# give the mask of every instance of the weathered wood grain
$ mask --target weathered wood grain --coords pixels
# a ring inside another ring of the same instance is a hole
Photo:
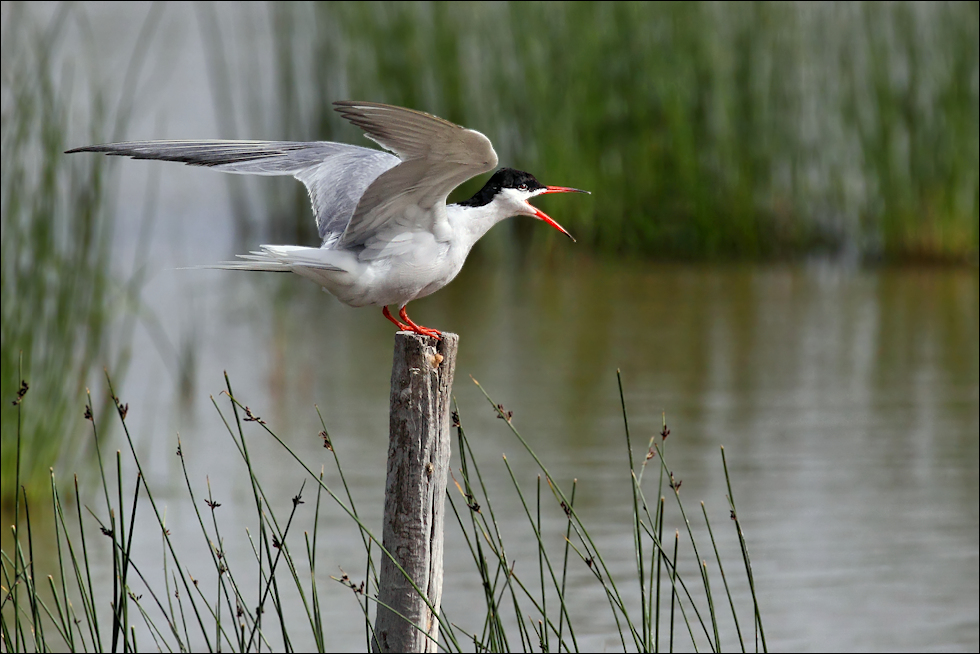
[[[438,611],[440,606],[443,580],[443,540],[444,504],[450,461],[451,394],[458,343],[458,335],[443,332],[441,341],[409,332],[398,332],[395,337],[390,404],[390,433],[383,533],[383,545],[426,597],[421,597],[403,573],[387,556],[383,555],[373,649],[382,652],[435,652],[438,635]]]

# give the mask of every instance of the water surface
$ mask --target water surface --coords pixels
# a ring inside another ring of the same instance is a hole
[[[500,457],[505,452],[525,490],[533,487],[538,470],[469,378],[474,377],[501,403],[558,480],[579,479],[576,504],[626,589],[633,569],[630,487],[615,370],[621,368],[637,453],[666,417],[671,429],[668,456],[690,510],[703,498],[716,528],[725,530],[722,552],[734,580],[739,556],[730,531],[718,446],[724,444],[753,563],[771,650],[978,650],[980,514],[980,317],[977,268],[859,268],[826,264],[697,266],[592,259],[556,234],[535,261],[505,250],[497,231],[451,286],[411,307],[416,321],[461,334],[455,391],[463,421],[499,508],[497,514],[520,572],[537,566],[533,541]],[[134,256],[146,196],[159,198],[149,252],[134,263],[151,270],[129,372],[119,388],[147,475],[191,573],[209,583],[210,558],[202,544],[175,453],[178,432],[199,501],[210,480],[230,565],[246,579],[254,565],[245,528],[255,531],[254,505],[245,470],[208,395],[225,407],[223,371],[228,371],[238,397],[260,415],[315,469],[326,464],[329,484],[339,483],[319,437],[318,404],[349,477],[360,512],[378,532],[383,499],[392,327],[376,309],[349,310],[304,280],[281,276],[174,269],[223,260],[262,242],[234,243],[235,222],[224,176],[171,164],[119,161],[119,271],[124,279]],[[191,12],[178,8],[165,12],[141,101],[126,138],[285,138],[283,131],[265,127],[222,134],[211,96],[221,85],[212,83]],[[364,649],[363,625],[351,592],[328,579],[343,569],[360,581],[364,566],[359,536],[349,521],[333,507],[322,517],[318,554],[325,618],[337,649]],[[95,70],[122,79],[142,20],[108,5],[93,7]],[[582,647],[617,650],[620,641],[600,591],[582,567],[572,572],[570,600]],[[454,621],[474,630],[482,593],[457,529],[447,531],[445,607]],[[294,462],[253,423],[245,429],[277,514],[284,517],[304,478]],[[144,569],[159,575],[161,546],[149,512],[138,521],[136,550]],[[244,180],[249,215],[265,221],[271,180]],[[270,45],[264,32],[244,41],[268,67]],[[551,544],[560,548],[563,525],[555,510],[545,517]],[[744,581],[733,581],[743,626],[751,623]],[[542,199],[542,207],[560,221],[570,198]],[[307,483],[300,528],[311,528],[311,487]],[[736,649],[732,625],[721,624],[724,649]],[[88,486],[83,500],[97,510],[101,506],[95,486]],[[551,179],[556,171],[534,170],[550,183],[579,185],[574,179]],[[294,593],[285,593],[290,614],[303,611]],[[111,575],[111,561],[95,558],[102,579]],[[493,140],[522,155],[500,129]],[[299,628],[292,643],[299,649],[311,643]]]
[[[771,650],[975,649],[978,624],[978,332],[978,272],[941,268],[849,270],[831,266],[680,266],[558,257],[527,264],[478,258],[443,292],[412,305],[415,320],[461,334],[455,390],[464,424],[499,503],[498,518],[512,542],[509,553],[528,574],[537,565],[533,542],[499,455],[506,452],[525,489],[532,489],[537,469],[470,380],[473,376],[506,407],[557,480],[579,479],[578,508],[627,586],[633,569],[629,485],[615,370],[621,368],[638,454],[668,416],[670,461],[691,511],[702,498],[724,537],[723,557],[738,571],[737,547],[730,535],[718,446],[725,446],[754,567]],[[240,570],[251,564],[244,527],[254,529],[254,505],[242,465],[207,395],[223,390],[222,370],[228,370],[237,394],[315,468],[330,463],[319,439],[318,404],[348,472],[357,504],[378,531],[383,498],[392,327],[374,309],[350,310],[297,277],[193,271],[161,274],[145,291],[157,299],[162,327],[194,354],[192,402],[182,404],[152,348],[140,349],[125,388],[142,453],[152,463],[150,483],[167,492],[168,524],[176,534],[196,529],[173,452],[178,429],[195,484],[211,481],[231,559]],[[363,579],[358,532],[335,510],[320,535],[327,619],[338,647],[363,648],[363,628],[350,592],[325,578],[341,569]],[[617,650],[620,641],[598,588],[584,568],[573,573],[571,603],[580,623],[580,644]],[[447,532],[445,607],[463,625],[480,611],[481,590],[457,529]],[[285,452],[252,426],[245,432],[260,454],[267,487],[284,514],[303,477]],[[160,548],[148,524],[139,547]],[[549,523],[558,548],[563,528],[556,514]],[[723,625],[723,642],[735,648],[732,625]],[[743,603],[742,624],[750,624],[749,605]]]

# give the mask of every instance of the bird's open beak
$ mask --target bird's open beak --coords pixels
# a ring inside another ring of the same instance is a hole
[[[546,214],[533,205],[529,205],[535,211],[534,216],[550,225],[567,236],[575,243],[576,239],[571,234],[555,221]],[[536,196],[553,193],[585,193],[590,194],[590,192],[567,187],[553,186],[547,186],[535,194]]]

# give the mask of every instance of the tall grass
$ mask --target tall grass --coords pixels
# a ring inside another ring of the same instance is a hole
[[[392,3],[271,4],[250,17],[204,8],[201,12],[216,84],[225,79],[221,114],[226,135],[360,141],[360,135],[334,115],[330,102],[347,98],[376,100],[423,109],[489,134],[504,164],[530,170],[547,181],[593,190],[592,202],[562,203],[558,214],[579,240],[605,251],[685,258],[733,257],[762,258],[822,250],[893,259],[975,260],[978,249],[980,104],[977,3],[737,3],[512,3],[494,4]],[[303,191],[284,186],[265,213],[274,238],[315,241]],[[552,242],[551,235],[523,221],[511,221],[498,238]],[[269,49],[254,47],[271,36]]]
[[[20,366],[35,385],[31,392],[46,409],[31,413],[24,424],[20,468],[21,482],[34,489],[48,487],[48,468],[59,461],[70,462],[77,449],[74,415],[87,383],[99,369],[110,365],[122,378],[128,359],[136,312],[125,310],[137,304],[145,270],[120,281],[112,247],[116,216],[112,206],[116,185],[103,160],[65,156],[64,151],[81,143],[99,143],[120,138],[130,121],[136,84],[160,12],[156,7],[148,13],[120,86],[110,94],[96,82],[97,72],[86,66],[86,57],[63,46],[76,34],[87,35],[84,7],[63,3],[39,11],[22,2],[4,6],[2,166],[2,234],[0,284],[3,289],[0,394],[11,398],[21,381]],[[2,410],[2,474],[9,479],[15,464],[16,412]],[[142,253],[152,212],[145,213],[136,261]],[[13,500],[13,488],[4,484],[0,499],[5,506]]]
[[[108,208],[105,162],[65,158],[62,153],[71,144],[72,99],[89,91],[71,88],[76,69],[60,55],[58,45],[70,24],[70,10],[62,6],[44,26],[33,23],[22,4],[10,7],[3,39],[3,110],[0,184],[2,188],[2,247],[0,269],[2,292],[2,343],[0,350],[0,395],[10,399],[20,385],[19,361],[22,354],[23,365],[33,383],[32,393],[44,410],[30,413],[22,427],[24,442],[20,471],[24,482],[35,491],[47,485],[47,470],[66,446],[71,448],[74,418],[87,376],[93,368],[106,363],[110,283],[108,274],[111,251],[112,215]],[[9,406],[2,411],[2,473],[5,480],[14,478],[17,414]],[[97,93],[89,98],[90,122],[88,138],[104,138],[104,103]],[[3,503],[13,501],[13,487],[3,484]]]
[[[0,283],[2,287],[2,333],[0,395],[10,397],[18,390],[20,366],[34,383],[32,393],[45,410],[32,412],[22,426],[21,481],[34,490],[48,486],[48,468],[60,460],[70,462],[77,448],[74,415],[87,383],[101,367],[110,366],[123,376],[136,313],[123,311],[138,301],[143,272],[120,282],[111,249],[116,220],[112,205],[116,184],[102,160],[64,156],[64,151],[78,144],[118,139],[128,125],[137,80],[160,11],[150,10],[142,30],[112,107],[84,57],[63,47],[75,32],[86,34],[84,8],[61,3],[41,12],[22,3],[11,3],[4,11],[2,94],[2,220]],[[8,406],[2,412],[1,470],[5,480],[14,472],[16,415]],[[13,487],[4,484],[0,499],[5,506],[13,500]],[[145,229],[153,213],[146,212],[141,246],[146,244]]]
[[[866,42],[867,69],[851,72],[847,92],[847,115],[853,121],[861,144],[869,179],[876,185],[877,211],[864,217],[877,220],[872,233],[879,241],[875,245],[888,257],[955,259],[971,254],[976,258],[980,210],[978,172],[980,108],[978,104],[978,62],[980,7],[974,2],[932,15],[924,5],[899,4],[887,11],[879,5],[863,6],[857,21]],[[860,105],[870,104],[878,110],[871,116]]]
[[[338,452],[343,446],[332,441],[325,426],[320,434],[336,472],[317,469],[299,458],[262,418],[236,397],[226,376],[226,404],[214,403],[246,471],[258,529],[219,520],[220,499],[190,476],[186,463],[195,454],[177,438],[175,448],[207,556],[187,561],[188,533],[177,537],[168,528],[165,509],[148,484],[126,420],[128,407],[107,384],[129,450],[104,460],[100,444],[105,428],[89,400],[84,413],[94,442],[101,487],[89,505],[65,503],[65,489],[52,470],[48,495],[56,557],[44,571],[33,551],[40,497],[24,490],[19,495],[11,549],[1,552],[3,598],[0,602],[0,645],[4,651],[136,651],[149,648],[170,651],[296,649],[311,641],[318,651],[334,651],[330,624],[324,623],[320,600],[328,583],[338,592],[350,592],[364,621],[366,649],[371,648],[378,583],[376,556],[390,556],[357,511]],[[529,488],[507,459],[495,473],[475,457],[457,411],[454,415],[459,464],[447,496],[465,542],[448,545],[470,551],[485,610],[467,614],[445,605],[440,612],[440,649],[451,651],[580,651],[584,632],[567,592],[592,593],[594,607],[609,607],[623,650],[672,651],[676,648],[766,650],[766,643],[747,549],[724,464],[734,539],[742,554],[743,579],[726,576],[706,510],[703,514],[713,550],[698,543],[679,490],[681,485],[666,462],[667,426],[651,438],[642,460],[635,460],[624,400],[624,482],[630,485],[634,512],[621,534],[634,540],[635,576],[632,580],[615,571],[575,506],[576,480],[570,486],[559,483],[513,425],[511,414],[487,396],[490,405],[541,471]],[[326,578],[317,559],[317,539],[331,538],[331,529],[357,529],[365,549],[363,570]],[[265,493],[272,472],[252,456],[257,436],[278,442],[297,463],[296,496],[281,503]],[[504,533],[486,477],[506,472],[528,520],[525,533]],[[135,524],[159,534],[163,558],[133,548]],[[535,542],[538,566],[517,571],[509,546]],[[254,558],[248,563],[226,556],[225,542],[245,537]],[[95,576],[91,561],[103,548],[109,548],[112,576]],[[324,518],[324,504],[332,502],[350,519],[345,525]],[[722,642],[719,620],[733,620],[738,639]],[[18,396],[17,414],[35,411],[29,391]],[[561,515],[560,534],[551,534],[542,515]],[[685,527],[664,538],[664,524],[680,519]],[[736,601],[730,588],[736,584],[746,589]],[[643,481],[648,467],[655,480]]]

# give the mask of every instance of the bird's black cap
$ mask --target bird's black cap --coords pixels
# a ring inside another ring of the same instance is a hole
[[[532,191],[546,187],[537,181],[535,177],[529,173],[511,168],[501,168],[491,177],[482,189],[471,198],[457,204],[463,206],[474,207],[488,205],[502,188],[511,188]]]

